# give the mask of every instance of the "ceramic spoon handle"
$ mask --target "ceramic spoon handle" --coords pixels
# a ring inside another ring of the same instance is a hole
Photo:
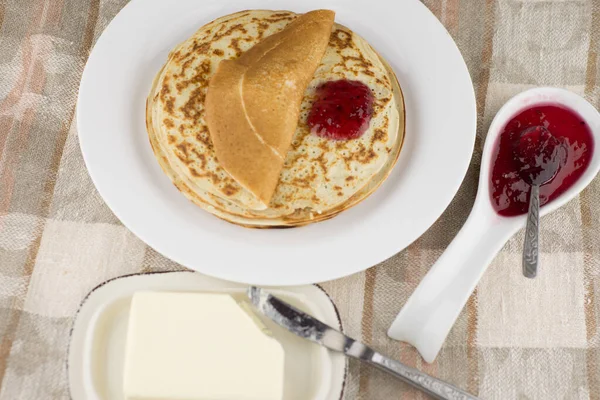
[[[539,241],[539,185],[532,185],[531,190],[529,207],[526,228],[522,262],[524,276],[528,278],[533,278],[537,276],[538,263]]]
[[[497,226],[478,211],[474,209],[463,227],[453,241],[427,274],[402,309],[387,333],[391,338],[407,342],[416,347],[426,362],[433,362],[455,321],[490,262],[513,232],[503,226]]]

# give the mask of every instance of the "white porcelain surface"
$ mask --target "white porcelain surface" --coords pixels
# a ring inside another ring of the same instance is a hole
[[[469,74],[460,53],[446,30],[419,0],[254,0],[250,1],[236,0],[132,0],[112,21],[94,47],[83,75],[77,110],[79,137],[86,165],[99,192],[113,212],[130,230],[163,255],[181,264],[209,275],[231,281],[265,285],[295,285],[330,280],[364,270],[396,254],[425,232],[441,214],[456,193],[469,165],[475,138],[476,122],[475,98]],[[145,129],[145,101],[153,78],[165,61],[170,50],[204,24],[222,15],[248,8],[285,9],[301,12],[319,8],[330,8],[337,12],[336,20],[365,37],[393,66],[403,90],[406,103],[406,138],[398,163],[388,180],[367,200],[329,221],[294,229],[250,230],[223,222],[191,203],[180,194],[161,170],[153,155]]]
[[[402,309],[387,334],[394,339],[405,341],[415,346],[426,361],[431,362],[435,359],[446,337],[463,307],[489,264],[508,239],[526,224],[526,215],[514,217],[501,217],[493,210],[489,193],[489,183],[492,165],[491,157],[499,136],[507,122],[520,111],[535,104],[544,103],[561,104],[579,113],[591,128],[596,145],[600,144],[600,115],[594,107],[578,95],[562,89],[552,88],[535,88],[519,94],[511,99],[500,109],[489,128],[483,153],[478,192],[473,209],[468,219],[453,241],[439,259],[432,267]],[[540,214],[544,215],[562,206],[587,186],[600,170],[600,153],[596,147],[589,166],[581,178],[570,188],[560,196],[541,208]],[[539,273],[543,273],[543,266]]]
[[[141,290],[200,292],[226,292],[244,298],[246,286],[218,280],[193,272],[178,272],[132,275],[111,280],[95,289],[89,294],[78,311],[72,332],[68,360],[68,372],[70,392],[73,400],[123,400],[122,387],[123,361],[130,302],[133,294]],[[340,400],[345,383],[346,359],[342,354],[331,352],[294,335],[265,318],[261,318],[271,332],[283,345],[285,352],[284,400]],[[336,328],[341,330],[341,324],[334,305],[326,293],[315,285],[280,289],[272,288],[271,292]]]

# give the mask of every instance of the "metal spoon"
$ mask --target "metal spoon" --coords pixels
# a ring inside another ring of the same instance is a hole
[[[524,130],[521,134],[514,150],[516,159],[520,165],[519,174],[524,181],[531,185],[522,261],[523,275],[528,278],[536,278],[539,262],[539,210],[540,206],[539,191],[541,186],[551,181],[556,175],[566,156],[566,149],[557,138],[553,136],[545,126],[533,126]]]

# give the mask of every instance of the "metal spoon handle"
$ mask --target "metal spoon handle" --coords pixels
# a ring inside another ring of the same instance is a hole
[[[407,366],[395,360],[390,359],[376,352],[375,352],[368,362],[372,365],[393,375],[410,384],[420,389],[436,399],[447,400],[478,400],[478,398],[448,383],[423,373],[413,368]]]
[[[529,207],[526,228],[522,262],[523,268],[523,275],[528,278],[533,278],[537,276],[539,247],[539,185],[532,185],[531,189]]]

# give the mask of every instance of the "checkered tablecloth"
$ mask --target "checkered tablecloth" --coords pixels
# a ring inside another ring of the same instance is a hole
[[[541,254],[543,269],[535,281],[521,277],[520,260],[522,232],[509,242],[495,260],[465,308],[435,364],[425,365],[411,347],[388,339],[385,332],[401,306],[465,221],[475,196],[482,145],[490,121],[503,102],[516,93],[533,86],[548,85],[568,88],[600,107],[600,0],[428,0],[424,2],[442,22],[456,41],[468,65],[475,87],[478,109],[478,134],[471,166],[457,197],[436,224],[410,247],[384,263],[359,274],[322,285],[337,303],[347,332],[383,352],[488,399],[600,399],[600,179],[596,179],[582,195],[543,220]],[[65,362],[71,324],[80,301],[91,288],[111,277],[142,271],[175,270],[183,268],[150,249],[119,222],[99,197],[85,168],[79,147],[74,111],[80,77],[91,47],[107,24],[125,4],[126,0],[0,0],[0,400],[69,398]],[[345,399],[405,399],[424,398],[421,394],[377,371],[351,361]]]

